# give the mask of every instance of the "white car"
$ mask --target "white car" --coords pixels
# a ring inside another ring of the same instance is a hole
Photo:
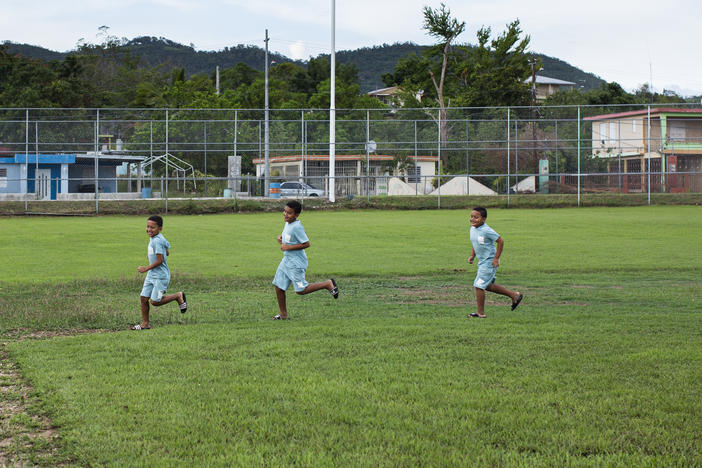
[[[325,195],[324,190],[315,188],[305,183],[289,181],[281,183],[280,188],[280,193],[281,197],[322,197]]]

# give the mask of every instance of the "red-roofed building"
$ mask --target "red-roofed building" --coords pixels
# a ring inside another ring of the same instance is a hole
[[[270,175],[278,180],[303,180],[314,187],[327,191],[327,179],[329,172],[329,155],[296,155],[269,157]],[[343,155],[335,154],[335,188],[338,195],[358,195],[366,192],[366,154]],[[410,161],[414,163],[414,167],[410,167],[406,172],[407,183],[416,187],[418,193],[423,194],[433,190],[430,178],[436,174],[437,156],[427,156],[419,155],[409,157]],[[394,174],[393,163],[395,156],[391,155],[370,154],[368,158],[369,171],[368,189],[371,194],[379,193],[375,183],[377,177]],[[256,167],[256,177],[263,177],[265,161],[261,158],[252,160]]]

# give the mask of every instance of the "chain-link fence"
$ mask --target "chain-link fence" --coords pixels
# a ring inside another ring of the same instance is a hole
[[[668,105],[469,108],[336,110],[334,156],[334,197],[413,195],[424,196],[461,195],[627,193],[702,192],[702,107]],[[26,206],[48,200],[93,201],[98,212],[100,200],[254,197],[330,197],[330,126],[328,110],[174,109],[6,109],[0,109],[0,202],[24,202]]]

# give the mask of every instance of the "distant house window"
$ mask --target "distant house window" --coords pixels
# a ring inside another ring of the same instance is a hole
[[[616,123],[614,122],[610,122],[609,125],[609,138],[610,144],[615,144],[616,142]]]
[[[601,123],[600,126],[600,139],[603,146],[606,143],[607,139],[607,124],[605,123]]]
[[[0,168],[0,177],[7,177],[7,169],[5,168]]]
[[[637,131],[637,121],[636,119],[632,119],[632,133],[636,133]]]
[[[7,169],[5,168],[0,168],[0,188],[7,188]]]
[[[411,183],[420,183],[421,181],[421,167],[419,166],[416,166],[408,168],[408,182]]]
[[[669,119],[669,137],[671,141],[678,142],[686,142],[686,123],[684,120],[676,119]]]

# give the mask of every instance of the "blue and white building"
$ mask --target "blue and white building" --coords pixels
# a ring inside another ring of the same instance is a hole
[[[97,166],[98,192],[102,194],[117,194],[117,167],[127,163],[140,164],[143,157],[120,154],[91,153],[81,154],[30,154],[20,153],[13,156],[0,155],[0,199],[25,199],[29,193],[38,200],[77,199],[83,197],[71,194],[95,194],[96,172]]]

